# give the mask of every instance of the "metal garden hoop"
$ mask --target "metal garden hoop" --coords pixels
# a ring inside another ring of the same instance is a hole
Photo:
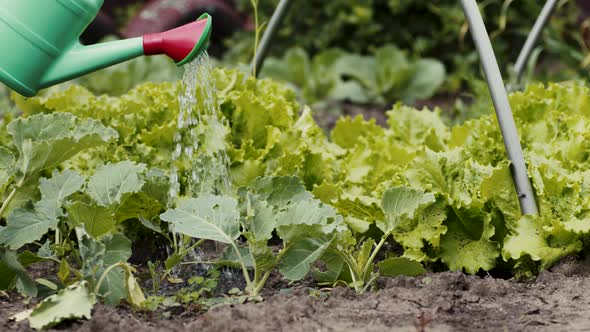
[[[539,39],[540,36],[547,24],[557,4],[558,0],[548,0],[545,4],[532,29],[529,34],[516,62],[514,69],[516,77],[516,83],[520,84],[523,72],[525,67],[528,62],[532,52]]]
[[[268,53],[270,45],[277,31],[285,17],[290,6],[293,0],[280,0],[280,1],[269,22],[268,26],[263,35],[259,46],[256,54],[256,58],[253,59],[252,68],[256,77],[258,77]]]
[[[511,165],[512,175],[520,204],[522,214],[531,214],[536,215],[539,213],[533,192],[532,185],[529,178],[523,152],[506,90],[494,52],[479,9],[475,0],[461,0],[462,5],[470,28],[471,34],[477,49],[496,112],[497,118]]]

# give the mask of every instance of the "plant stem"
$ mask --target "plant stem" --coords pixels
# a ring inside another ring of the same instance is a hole
[[[54,257],[48,257],[43,259],[47,259],[52,261],[58,264],[62,264],[60,263],[62,262]]]
[[[355,291],[360,292],[360,290],[357,279],[357,274],[350,265],[348,266],[351,274],[351,276]]]
[[[175,232],[172,233],[173,237],[173,240],[174,252],[180,254],[178,250],[178,245],[177,241],[176,234]]]
[[[363,288],[363,292],[365,292],[368,288],[369,287],[374,283],[379,276],[379,274],[375,274],[375,276],[368,281],[364,286]]]
[[[106,277],[110,271],[117,267],[120,267],[125,268],[127,264],[119,262],[108,267],[103,273],[97,283],[95,287],[94,294],[99,294],[100,288],[100,287],[106,278]]]
[[[253,282],[255,286],[255,288],[258,288],[259,285],[260,273],[259,269],[255,267],[254,272],[254,277]]]
[[[372,267],[374,259],[386,241],[389,236],[389,233],[385,234],[384,234],[381,240],[377,245],[373,251],[373,252],[367,262],[363,270],[362,276],[363,280],[364,281],[369,269]]]
[[[249,275],[247,268],[244,263],[243,258],[239,250],[239,249],[235,243],[236,242],[232,242],[231,244],[237,255],[240,262],[240,263],[244,277],[249,288],[252,284],[252,282]]]
[[[258,296],[260,291],[264,288],[266,282],[270,276],[271,275],[271,271],[268,271],[258,283],[252,294],[249,295],[254,296]]]
[[[254,62],[252,70],[253,72],[252,74],[255,78],[257,74],[257,68],[256,61],[258,52],[258,48],[260,36],[259,18],[258,13],[258,0],[251,0],[251,3],[254,9],[255,29],[255,34],[254,55]]]
[[[206,240],[207,239],[201,239],[198,241],[190,247],[189,247],[187,251],[191,251],[203,244]]]
[[[9,195],[0,208],[0,218],[3,218],[6,211],[11,202],[15,197],[16,196],[18,187],[14,187],[10,194]]]
[[[334,253],[340,256],[348,267],[351,275],[351,277],[353,280],[355,291],[359,292],[362,290],[358,288],[357,281],[359,278],[360,280],[359,271],[359,267],[355,259],[348,254],[344,252],[337,250],[333,250]],[[347,284],[347,288],[351,286]]]
[[[232,75],[232,79],[230,83],[219,95],[224,97],[225,98],[229,92],[233,90],[237,82],[238,77],[238,73],[236,72]]]

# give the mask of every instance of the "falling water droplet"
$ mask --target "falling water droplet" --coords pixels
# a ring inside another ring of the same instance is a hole
[[[171,187],[170,194],[172,203],[180,194],[180,182],[183,177],[187,179],[185,195],[196,197],[206,192],[217,194],[226,194],[230,192],[231,186],[229,175],[229,159],[224,145],[228,130],[220,113],[213,82],[213,67],[206,52],[195,61],[186,65],[180,92],[178,97],[180,109],[178,117],[177,132],[174,138],[175,149],[172,156],[174,165],[171,170]],[[184,168],[189,167],[189,169],[182,169],[181,164]]]

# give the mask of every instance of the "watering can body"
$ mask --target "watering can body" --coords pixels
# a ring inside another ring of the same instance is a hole
[[[176,61],[177,65],[182,65],[194,59],[207,48],[211,30],[211,18],[206,13],[196,21],[179,28],[162,33],[88,46],[84,46],[79,43],[79,37],[96,16],[103,4],[103,0],[0,0],[0,43],[5,51],[0,54],[0,81],[24,96],[35,96],[39,90],[142,55],[167,54]]]

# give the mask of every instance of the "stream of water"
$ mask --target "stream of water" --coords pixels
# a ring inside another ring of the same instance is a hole
[[[177,129],[174,139],[175,148],[173,154],[173,164],[171,172],[171,185],[170,194],[172,203],[181,193],[181,181],[185,183],[184,196],[197,197],[204,193],[223,194],[230,193],[231,185],[229,177],[229,160],[226,149],[225,143],[228,130],[220,111],[213,80],[213,67],[206,52],[196,60],[186,66],[178,99],[180,108]]]
[[[173,206],[179,196],[198,197],[204,193],[219,194],[231,194],[231,184],[229,176],[229,161],[225,144],[228,130],[220,111],[213,79],[213,67],[206,51],[197,59],[191,63],[184,66],[185,73],[182,80],[178,98],[180,111],[178,116],[176,132],[174,138],[174,147],[170,181],[170,205]],[[197,248],[187,253],[184,261],[199,261],[203,259],[201,251]],[[177,267],[172,272],[172,276],[177,277],[181,270]],[[184,238],[179,236],[179,246],[183,247]],[[203,264],[203,269],[207,270],[208,266]],[[186,245],[194,244],[194,239]]]

